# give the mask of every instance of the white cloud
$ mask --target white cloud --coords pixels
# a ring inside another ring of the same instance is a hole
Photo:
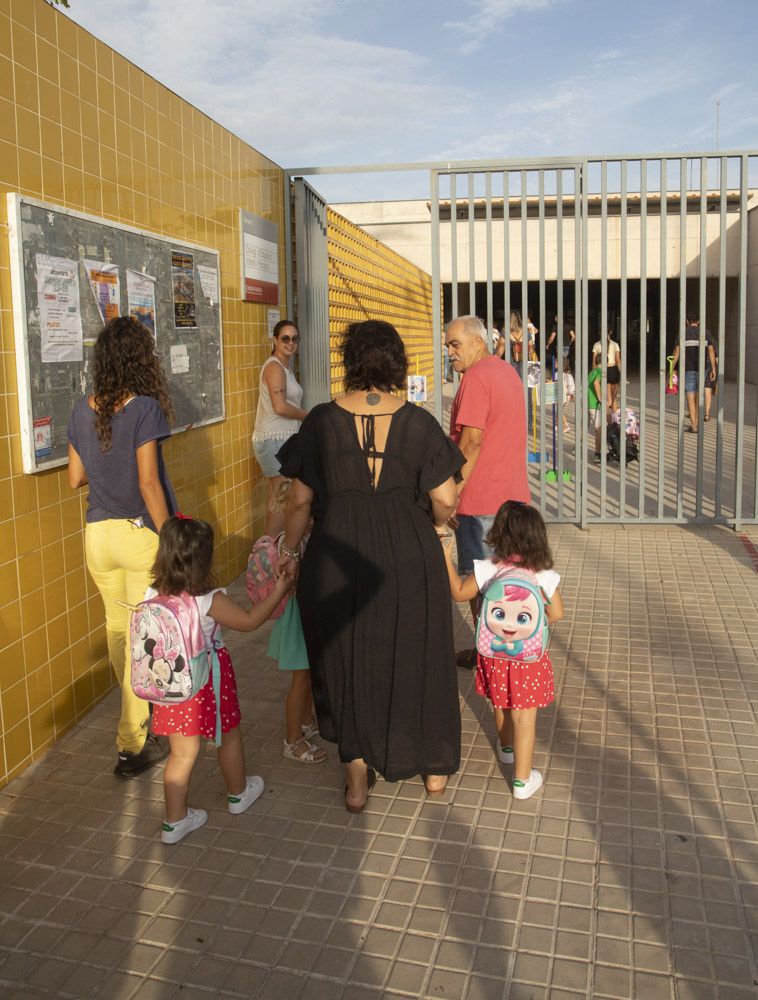
[[[527,14],[550,7],[561,0],[469,0],[467,5],[473,11],[466,19],[446,22],[445,27],[460,34],[464,40],[460,50],[465,54],[470,54],[478,49],[506,21],[519,14]]]

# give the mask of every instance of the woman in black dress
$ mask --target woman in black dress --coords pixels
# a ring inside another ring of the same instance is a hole
[[[455,476],[465,460],[430,414],[392,394],[406,387],[407,359],[402,341],[393,326],[376,320],[350,325],[343,340],[346,396],[313,409],[298,432],[278,453],[284,475],[293,479],[287,510],[282,565],[291,574],[296,568],[298,546],[313,515],[314,527],[300,568],[297,591],[312,674],[314,697],[322,737],[338,744],[340,758],[347,766],[346,809],[362,811],[377,770],[391,782],[422,774],[429,794],[440,793],[460,762],[460,717],[450,601],[444,559],[435,532],[443,532],[456,504]]]

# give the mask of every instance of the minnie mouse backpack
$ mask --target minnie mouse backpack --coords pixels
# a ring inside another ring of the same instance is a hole
[[[133,609],[130,621],[131,687],[136,696],[157,705],[178,705],[194,697],[207,683],[212,675],[217,708],[217,724],[216,743],[220,742],[220,668],[214,642],[207,644],[202,629],[196,600],[188,594],[176,595],[157,595],[143,601]]]
[[[479,653],[484,656],[497,659],[513,659],[525,662],[537,662],[548,648],[549,632],[545,611],[546,598],[535,574],[519,566],[509,565],[499,572],[486,586],[482,594],[483,601],[476,632],[476,646]]]

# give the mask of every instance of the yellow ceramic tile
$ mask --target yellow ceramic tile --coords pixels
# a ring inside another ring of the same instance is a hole
[[[48,649],[51,659],[57,657],[61,653],[68,649],[70,641],[68,626],[68,614],[62,614],[54,618],[50,619],[50,612],[48,611],[48,620],[46,625]]]
[[[39,99],[38,98],[37,77],[35,73],[14,62],[13,72],[15,91],[15,96],[16,104],[22,107],[32,111],[38,112]]]
[[[16,122],[15,107],[10,100],[0,99],[0,137],[4,142],[12,143],[16,141]]]
[[[15,63],[26,68],[36,74],[37,70],[37,56],[36,41],[34,31],[25,27],[17,21],[12,21],[11,26],[12,34],[13,58]]]
[[[71,644],[73,644],[87,637],[89,633],[89,625],[86,604],[80,604],[70,610],[68,614],[68,625]]]
[[[60,81],[58,57],[58,52],[56,48],[45,40],[38,37],[37,42],[38,76],[40,85],[44,82],[53,85],[57,88],[60,86]]]
[[[49,702],[52,697],[52,689],[49,665],[45,665],[28,673],[26,680],[28,704],[30,713],[37,711],[40,707]]]
[[[42,173],[43,197],[47,202],[62,203],[65,199],[65,193],[63,167],[61,161],[43,157],[42,160]]]
[[[16,539],[16,547],[18,555],[23,555],[29,552],[40,548],[40,532],[39,515],[37,511],[33,511],[27,514],[19,516],[15,519]]]
[[[94,702],[94,694],[91,673],[87,673],[75,678],[73,686],[74,696],[74,700],[77,716],[79,717],[91,708]]]
[[[43,118],[38,120],[41,139],[40,148],[44,157],[48,157],[57,161],[61,161],[63,154],[63,144],[61,127],[56,123]],[[20,118],[19,121],[19,136],[21,135],[20,128]]]
[[[66,648],[65,652],[51,658],[50,665],[52,687],[54,696],[60,692],[70,688],[73,682],[73,678],[71,666],[71,657],[70,648]]]
[[[6,766],[9,773],[21,764],[26,762],[30,759],[31,749],[30,732],[28,718],[26,718],[14,728],[6,730],[4,737],[6,761]]]
[[[69,686],[54,696],[52,703],[56,735],[60,736],[64,731],[72,725],[75,720],[75,710],[73,694],[73,688]]]
[[[47,4],[37,4],[36,7],[35,29],[37,37],[38,47],[41,40],[43,40],[54,48],[57,44],[57,16],[53,8]]]
[[[11,730],[23,720],[28,718],[29,711],[26,684],[23,680],[5,689],[0,693],[0,702],[2,706],[3,724],[6,731]]]
[[[41,149],[40,130],[40,119],[38,114],[19,106],[16,110],[16,125],[17,141],[20,147],[35,153],[39,153]],[[60,143],[57,150],[57,155],[60,156]],[[46,155],[54,155],[54,152],[50,152]]]
[[[39,513],[40,533],[40,539],[42,546],[52,545],[57,542],[60,543],[62,532],[61,514],[59,505],[51,505],[40,509]]]
[[[63,580],[60,578],[53,578],[53,582],[46,583],[44,587],[44,598],[45,614],[49,624],[52,618],[57,619],[57,617],[64,614],[67,609],[67,604],[66,595],[63,586]],[[52,578],[46,573],[46,580]]]
[[[25,635],[22,641],[24,652],[25,666],[28,673],[46,664],[49,658],[48,653],[46,630],[43,626]]]
[[[81,131],[83,136],[94,140],[98,140],[99,131],[98,114],[98,110],[96,106],[89,102],[89,91],[83,91],[83,96],[86,98],[80,102]],[[93,76],[93,87],[94,85],[94,74]]]
[[[83,533],[74,533],[63,538],[63,546],[65,567],[66,573],[84,565],[84,540]]]
[[[92,679],[95,698],[99,700],[102,697],[115,686],[115,679],[108,663],[106,662],[94,666],[92,672]]]
[[[21,179],[20,187],[22,192],[33,197],[42,198],[42,163],[40,155],[20,147],[17,152],[19,175]]]
[[[0,691],[7,689],[24,680],[26,673],[22,641],[18,641],[9,646],[4,650],[0,659]]]
[[[27,553],[18,558],[19,591],[22,598],[22,612],[25,597],[40,588],[43,582],[41,553],[38,549]]]
[[[42,750],[50,744],[55,736],[54,710],[52,701],[50,701],[31,713],[30,720],[30,728],[33,751],[37,752]]]
[[[19,599],[21,614],[21,622],[24,636],[31,631],[43,627],[46,619],[43,590],[39,586],[37,590],[33,590],[25,594],[21,591]]]
[[[17,561],[14,559],[0,565],[0,607],[18,600],[18,588]]]
[[[16,516],[37,510],[37,502],[36,483],[33,475],[22,475],[14,478],[10,481],[13,501],[13,511]],[[2,494],[0,494],[0,510],[9,510],[2,503]]]
[[[63,537],[73,533],[81,531],[83,525],[78,491],[73,491],[67,486],[63,486],[64,494],[61,504],[62,532]]]
[[[82,603],[86,598],[86,573],[83,568],[72,571],[66,574],[64,578],[65,584],[65,590],[67,597],[67,606],[69,610]]]

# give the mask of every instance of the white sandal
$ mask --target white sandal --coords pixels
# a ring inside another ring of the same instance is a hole
[[[309,741],[320,735],[318,723],[314,717],[310,723],[302,725],[301,728],[304,738]]]
[[[283,742],[283,749],[282,753],[284,757],[290,759],[303,763],[312,764],[324,762],[327,758],[325,751],[311,742],[305,736],[289,744],[286,739]],[[305,752],[300,754],[294,749],[302,744],[305,744],[306,748]]]

